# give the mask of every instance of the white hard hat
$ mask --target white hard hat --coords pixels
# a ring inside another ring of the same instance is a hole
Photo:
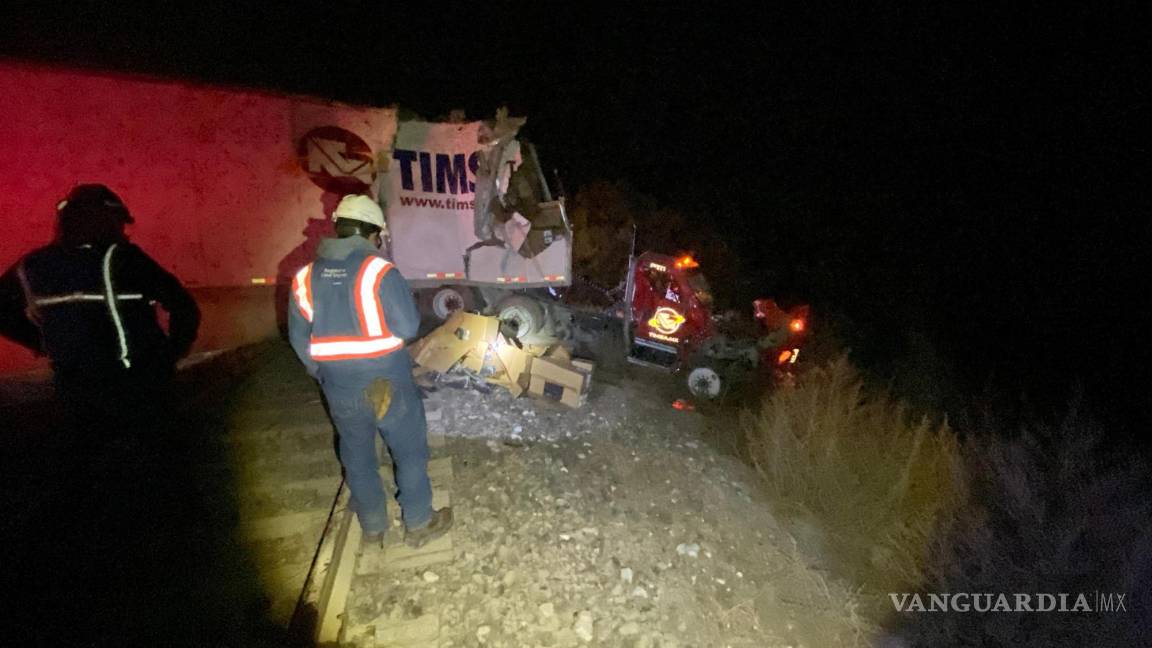
[[[387,228],[381,207],[370,197],[366,195],[351,194],[343,197],[333,213],[333,220],[341,218],[365,222],[376,226],[385,232]]]

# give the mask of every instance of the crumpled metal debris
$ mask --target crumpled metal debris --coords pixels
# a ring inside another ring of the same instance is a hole
[[[484,377],[458,366],[449,373],[433,372],[426,374],[432,385],[465,390],[472,390],[484,394],[489,394],[494,390]]]
[[[474,198],[474,233],[479,241],[490,241],[497,238],[494,224],[496,211],[502,213],[505,208],[503,197],[508,190],[512,172],[520,163],[520,143],[515,139],[520,127],[526,122],[526,118],[510,118],[506,107],[497,111],[496,120],[483,122],[478,133],[479,146]]]
[[[489,393],[491,386],[503,387],[516,398],[529,388],[529,372],[533,358],[562,358],[566,364],[571,358],[565,348],[556,344],[527,344],[508,337],[504,331],[505,325],[498,318],[457,311],[442,325],[408,349],[417,367],[416,380],[424,387],[433,387],[437,384]]]

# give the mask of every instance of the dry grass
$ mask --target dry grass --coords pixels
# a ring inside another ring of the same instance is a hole
[[[861,589],[863,617],[886,625],[911,646],[964,645],[1052,646],[1057,645],[1141,645],[1152,632],[1152,601],[1146,584],[1152,580],[1152,488],[1145,465],[1111,449],[1104,431],[1072,413],[1060,427],[1012,431],[1002,429],[970,430],[962,446],[946,425],[933,426],[926,420],[913,420],[901,403],[885,393],[869,391],[845,357],[808,372],[798,389],[773,392],[757,412],[744,415],[743,425],[752,461],[800,543],[799,551]],[[886,592],[1093,593],[1097,591],[1127,594],[1127,614],[894,614]]]
[[[924,590],[940,592],[1085,593],[1092,597],[1096,591],[1126,594],[1127,612],[1096,614],[947,614],[902,619],[902,634],[916,645],[979,645],[1050,646],[1063,645],[1126,646],[1147,645],[1152,629],[1148,583],[1152,578],[1152,530],[1148,470],[1139,460],[1111,451],[1105,431],[1073,413],[1060,426],[1032,428],[1010,437],[990,429],[964,447],[970,494],[935,539],[927,565]]]
[[[817,624],[823,631],[822,640],[824,645],[846,648],[859,648],[870,645],[870,639],[878,634],[880,628],[860,614],[862,596],[859,590],[849,592],[841,582],[832,582],[821,572],[810,567],[807,557],[798,545],[796,539],[792,537],[789,555],[791,576],[806,584],[803,590],[812,593],[808,601],[797,601],[807,612],[808,621],[817,620]]]
[[[765,400],[759,412],[745,415],[743,426],[754,465],[784,512],[820,538],[805,537],[809,549],[824,550],[832,555],[824,557],[883,592],[921,582],[929,542],[942,516],[948,515],[962,488],[959,445],[945,425],[934,426],[926,419],[912,421],[904,407],[885,393],[867,393],[863,381],[844,356],[809,372],[797,389],[775,391]]]

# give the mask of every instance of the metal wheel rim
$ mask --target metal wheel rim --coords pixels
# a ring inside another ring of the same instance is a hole
[[[450,288],[445,288],[439,290],[434,296],[432,302],[432,311],[440,320],[445,320],[454,312],[463,308],[464,303],[463,296],[455,290]]]
[[[715,370],[709,367],[698,367],[691,370],[687,379],[689,390],[694,396],[706,398],[715,398],[719,396],[722,384],[722,380]]]
[[[516,325],[516,336],[520,337],[528,333],[531,320],[531,316],[526,309],[516,306],[510,306],[500,313],[500,320],[507,322],[514,322]]]

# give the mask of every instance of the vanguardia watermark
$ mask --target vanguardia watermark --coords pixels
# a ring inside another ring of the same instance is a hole
[[[912,593],[888,593],[896,612],[904,613],[957,612],[966,613],[1016,612],[1021,613],[1051,612],[1070,613],[1101,613],[1128,612],[1126,594],[1102,592],[1086,593],[932,593],[928,594]]]

